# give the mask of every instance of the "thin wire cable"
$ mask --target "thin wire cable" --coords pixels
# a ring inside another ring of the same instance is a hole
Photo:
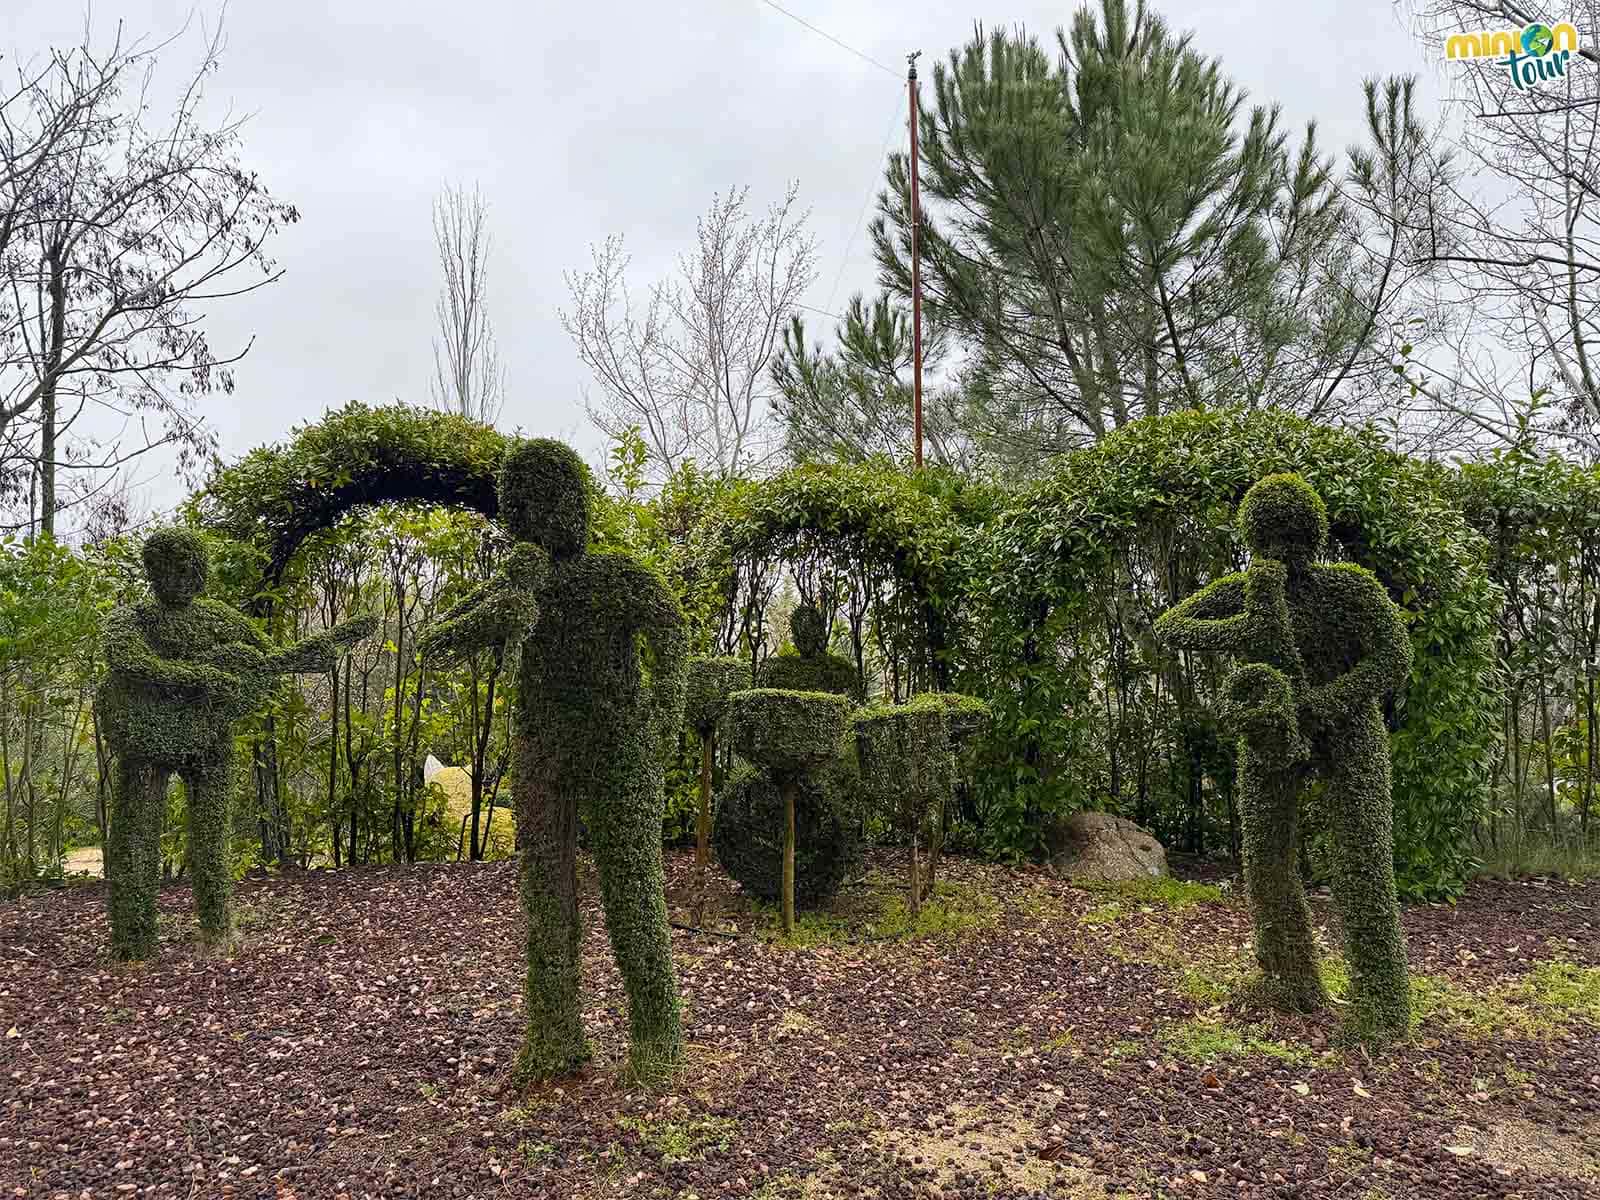
[[[895,107],[891,112],[891,119],[874,166],[874,175],[865,200],[859,212],[846,245],[839,269],[832,287],[826,308],[832,310],[840,284],[850,261],[850,255],[867,213],[877,193],[879,181],[878,175],[900,117],[899,106],[904,98],[898,94]]]
[[[773,0],[761,0],[762,3],[788,17],[815,33],[866,62],[899,79],[898,72],[872,57],[846,43],[814,25],[778,4]]]

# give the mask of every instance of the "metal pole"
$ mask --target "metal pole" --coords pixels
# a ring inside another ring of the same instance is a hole
[[[914,458],[915,466],[920,469],[923,465],[922,374],[922,317],[918,236],[920,222],[918,128],[919,107],[917,74],[915,64],[920,51],[908,54],[908,79],[910,139],[911,257],[913,313],[913,376]]]

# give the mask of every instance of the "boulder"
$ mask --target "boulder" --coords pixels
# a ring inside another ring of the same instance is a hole
[[[1046,835],[1051,867],[1069,877],[1108,881],[1122,881],[1164,876],[1169,874],[1164,848],[1152,834],[1130,820],[1103,812],[1080,811],[1053,825]]]

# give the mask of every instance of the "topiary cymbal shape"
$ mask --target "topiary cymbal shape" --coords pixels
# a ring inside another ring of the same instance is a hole
[[[848,727],[850,707],[845,697],[831,694],[762,688],[735,692],[729,699],[729,725],[733,748],[748,760],[780,776],[796,777],[822,768],[834,757]]]

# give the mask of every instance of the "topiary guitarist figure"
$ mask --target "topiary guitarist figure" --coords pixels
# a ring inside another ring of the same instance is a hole
[[[530,440],[508,449],[498,478],[499,518],[518,545],[502,575],[454,607],[422,641],[423,652],[448,659],[487,645],[520,643],[519,690],[513,730],[512,784],[522,845],[520,876],[527,921],[526,1027],[515,1073],[520,1082],[566,1074],[590,1057],[581,1022],[576,860],[579,817],[593,840],[609,937],[630,1000],[630,1066],[641,1079],[660,1079],[681,1052],[681,1018],[671,959],[660,841],[664,809],[663,766],[682,719],[687,639],[681,608],[660,578],[626,554],[591,552],[588,470],[573,450],[556,440]]]
[[[1240,732],[1239,787],[1246,826],[1246,871],[1255,911],[1258,950],[1268,985],[1282,1002],[1305,1007],[1322,1001],[1304,896],[1294,869],[1294,813],[1298,792],[1312,773],[1328,781],[1335,857],[1334,893],[1342,921],[1352,984],[1349,1028],[1362,1040],[1383,1041],[1404,1035],[1410,1022],[1409,988],[1394,876],[1389,746],[1379,703],[1406,682],[1412,653],[1400,611],[1373,573],[1354,564],[1316,562],[1326,544],[1329,522],[1323,501],[1300,476],[1285,474],[1262,478],[1246,493],[1238,512],[1239,528],[1254,558],[1246,572],[1222,577],[1170,610],[1155,625],[1159,637],[1176,647],[1233,653],[1246,662],[1224,685],[1224,713]]]
[[[152,533],[143,545],[143,562],[153,595],[149,601],[116,609],[106,619],[101,640],[109,669],[95,699],[97,721],[116,760],[112,819],[107,846],[108,904],[114,957],[126,960],[150,958],[156,952],[160,841],[169,777],[177,772],[187,788],[189,856],[200,935],[204,942],[225,946],[233,933],[229,905],[232,881],[226,855],[234,723],[259,708],[279,674],[330,672],[340,651],[376,629],[376,620],[364,616],[277,652],[244,616],[226,604],[202,597],[209,571],[205,545],[195,531],[174,528]]]

